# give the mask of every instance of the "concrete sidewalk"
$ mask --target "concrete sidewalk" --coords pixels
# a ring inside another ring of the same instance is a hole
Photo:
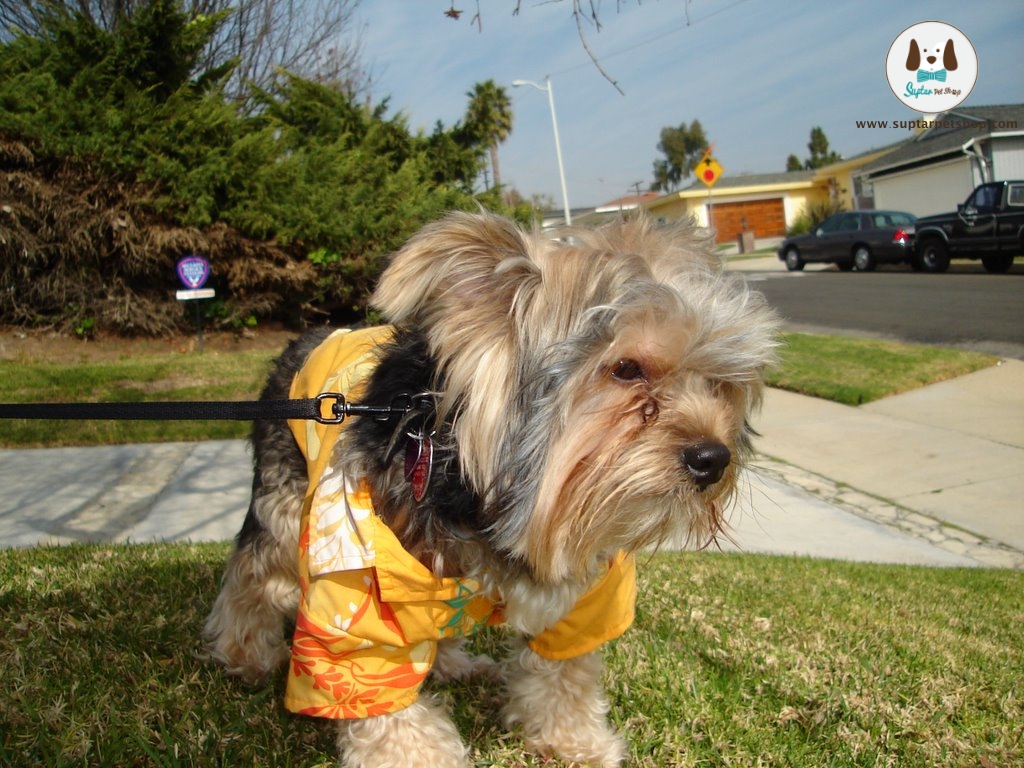
[[[730,516],[734,543],[725,548],[852,560],[948,566],[971,564],[1024,569],[1024,362],[1010,360],[985,371],[857,408],[771,389],[754,425],[760,434],[756,467],[744,475],[739,501]],[[228,540],[238,531],[246,509],[251,480],[251,458],[244,440],[126,446],[0,451],[0,546],[30,546],[38,543]]]
[[[1020,568],[1024,566],[1024,361],[1004,360],[998,366],[856,408],[776,390],[769,390],[763,412],[753,425],[764,436],[756,442],[760,453],[777,460],[776,470],[793,482],[809,489],[816,495],[876,523],[900,529],[950,551],[966,555],[990,565]],[[806,484],[787,467],[797,468],[812,477]]]

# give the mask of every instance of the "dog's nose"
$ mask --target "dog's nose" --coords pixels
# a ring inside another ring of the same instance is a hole
[[[730,451],[724,444],[711,440],[705,440],[683,448],[683,455],[684,463],[699,490],[704,490],[720,480],[731,459]]]
[[[937,59],[937,57],[933,56],[929,56],[928,55],[927,60],[930,64],[934,64]]]

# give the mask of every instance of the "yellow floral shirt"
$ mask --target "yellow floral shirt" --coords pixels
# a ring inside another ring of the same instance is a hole
[[[334,445],[343,435],[345,425],[325,425],[309,420],[288,422],[307,460],[310,481],[300,529],[299,569],[302,594],[294,633],[285,703],[292,712],[330,718],[362,718],[395,712],[413,703],[435,659],[438,640],[469,635],[481,625],[502,623],[501,596],[484,594],[478,582],[468,578],[438,578],[403,548],[397,538],[374,512],[365,481],[344,476],[329,463]],[[547,659],[562,660],[586,654],[623,633],[632,623],[636,592],[634,559],[621,553],[609,563],[607,571],[561,621],[530,640],[531,649]],[[357,403],[369,373],[376,367],[379,346],[391,339],[394,330],[387,326],[354,331],[338,330],[314,351],[291,385],[292,398],[311,398],[322,392],[339,392]]]

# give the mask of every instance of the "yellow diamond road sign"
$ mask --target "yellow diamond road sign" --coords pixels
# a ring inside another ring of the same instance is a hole
[[[724,169],[720,165],[709,153],[693,168],[693,170],[698,179],[704,183],[709,188],[715,184],[718,179],[722,174]]]

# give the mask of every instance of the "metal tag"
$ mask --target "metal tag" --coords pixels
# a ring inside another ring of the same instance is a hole
[[[413,498],[418,503],[422,501],[426,494],[432,471],[433,445],[428,435],[410,435],[406,445],[405,464],[405,479],[410,482]]]

